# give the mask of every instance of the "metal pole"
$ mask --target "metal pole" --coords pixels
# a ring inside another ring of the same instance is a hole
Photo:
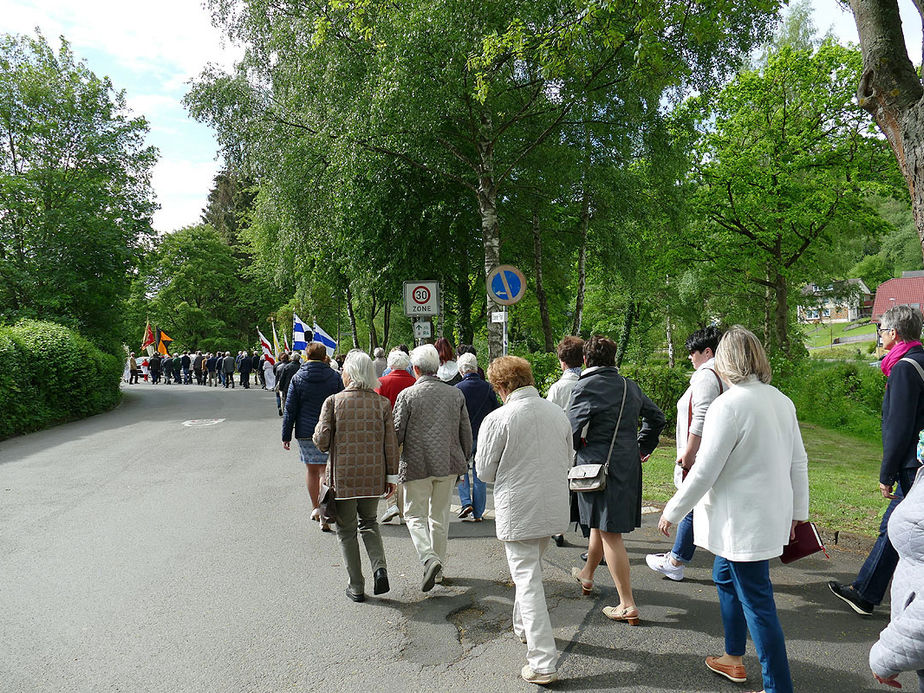
[[[506,304],[503,307],[504,316],[503,329],[503,355],[506,356],[508,352],[508,308]]]

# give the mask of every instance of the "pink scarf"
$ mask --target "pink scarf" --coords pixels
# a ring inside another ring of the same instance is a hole
[[[912,348],[916,346],[922,346],[921,341],[902,341],[895,344],[882,360],[880,366],[883,373],[888,377],[894,365]]]

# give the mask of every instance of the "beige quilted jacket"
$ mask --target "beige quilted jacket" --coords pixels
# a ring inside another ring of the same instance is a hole
[[[460,390],[432,376],[421,376],[414,385],[405,389],[398,395],[394,410],[394,422],[398,443],[403,445],[399,468],[399,479],[403,482],[432,477],[439,477],[462,474],[467,468],[467,461],[472,451],[472,433],[464,396]]]

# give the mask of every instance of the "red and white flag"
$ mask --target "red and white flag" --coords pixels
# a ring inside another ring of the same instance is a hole
[[[266,338],[258,328],[258,333],[263,353],[263,358],[271,364],[275,364],[275,359],[273,353],[272,347]]]
[[[146,325],[144,337],[141,346],[142,350],[149,346],[155,344],[155,338],[151,327],[149,321]]]

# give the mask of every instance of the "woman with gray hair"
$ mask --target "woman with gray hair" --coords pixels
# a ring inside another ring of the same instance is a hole
[[[458,370],[462,380],[454,386],[463,392],[471,426],[473,440],[471,464],[472,481],[470,485],[468,469],[463,473],[458,487],[461,509],[458,517],[463,520],[470,516],[474,522],[482,522],[486,504],[486,484],[478,478],[474,464],[479,428],[485,417],[500,406],[493,388],[478,373],[477,357],[472,353],[463,353],[457,358]]]
[[[694,542],[714,554],[713,580],[717,588],[725,635],[725,653],[719,657],[706,657],[706,668],[734,682],[744,682],[747,677],[742,660],[749,631],[761,664],[765,693],[792,693],[793,687],[782,629],[778,619],[769,572],[769,559],[779,556],[793,534],[796,523],[807,520],[809,504],[807,460],[793,402],[771,385],[771,370],[764,349],[753,333],[736,325],[725,334],[718,346],[715,362],[717,373],[732,386],[712,403],[707,412],[696,462],[663,512],[658,527],[664,535],[693,509]]]
[[[882,408],[882,437],[883,451],[878,490],[890,502],[882,518],[876,542],[853,583],[849,586],[832,580],[828,582],[829,589],[858,614],[869,615],[882,601],[899,559],[888,537],[888,524],[894,510],[911,489],[919,463],[916,453],[919,432],[924,428],[924,349],[921,344],[922,318],[921,311],[905,304],[890,308],[882,316],[878,331],[887,352],[879,367],[888,378]]]
[[[373,391],[377,382],[371,358],[360,350],[352,350],[347,356],[343,365],[342,378],[345,390],[325,399],[313,437],[314,444],[323,452],[330,452],[325,475],[335,494],[337,534],[349,578],[346,594],[353,602],[365,601],[363,573],[357,538],[357,525],[372,567],[374,580],[373,593],[377,595],[390,591],[385,556],[376,515],[379,498],[393,494],[397,480],[398,451],[391,408],[387,400]]]
[[[434,345],[421,345],[409,354],[417,383],[399,393],[394,410],[394,420],[398,443],[403,445],[399,469],[399,479],[405,488],[404,517],[424,571],[421,588],[425,593],[442,580],[442,570],[446,560],[451,492],[456,478],[466,470],[472,447],[472,433],[464,396],[461,391],[435,377],[440,365],[440,357]]]

